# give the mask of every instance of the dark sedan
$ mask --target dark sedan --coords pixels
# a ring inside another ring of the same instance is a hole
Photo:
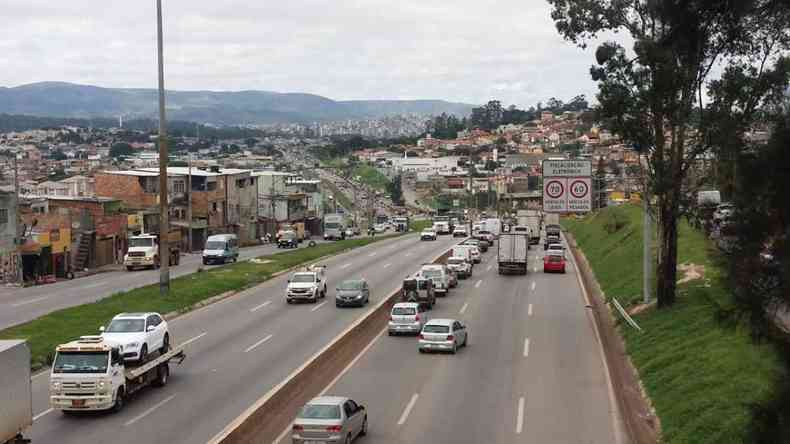
[[[340,283],[336,289],[336,296],[335,298],[337,307],[350,306],[356,306],[361,307],[368,303],[369,301],[370,292],[368,284],[364,279],[359,279],[357,280],[347,280]]]

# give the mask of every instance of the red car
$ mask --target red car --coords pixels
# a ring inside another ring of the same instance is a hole
[[[560,255],[545,255],[544,258],[544,262],[543,267],[544,273],[549,272],[558,272],[565,273],[566,271],[565,258]]]

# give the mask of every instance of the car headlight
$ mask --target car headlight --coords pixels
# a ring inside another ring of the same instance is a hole
[[[51,390],[55,391],[59,391],[61,387],[61,383],[58,381],[53,381],[55,380],[51,381]]]
[[[131,349],[135,349],[135,348],[139,347],[140,344],[137,342],[133,342],[129,343],[125,346]]]

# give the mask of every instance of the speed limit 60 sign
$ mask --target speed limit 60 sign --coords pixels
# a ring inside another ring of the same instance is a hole
[[[543,166],[543,212],[559,213],[574,212],[587,212],[592,210],[592,181],[589,174],[590,170],[589,161],[576,161],[546,160]]]

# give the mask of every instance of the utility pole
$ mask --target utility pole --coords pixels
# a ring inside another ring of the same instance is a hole
[[[650,296],[650,292],[652,251],[651,245],[652,243],[652,239],[651,218],[649,208],[649,200],[646,192],[642,196],[644,213],[643,218],[643,296],[645,305],[649,303]]]
[[[20,195],[19,190],[18,169],[17,154],[13,153],[14,184],[15,202],[14,214],[15,222],[15,242],[18,246],[15,261],[16,265],[15,269],[16,277],[19,285],[23,286],[23,273],[21,255],[19,249],[24,241],[24,237],[25,233],[23,232],[21,237],[19,232],[20,224],[19,197]]]
[[[170,232],[169,228],[168,185],[167,167],[168,159],[167,136],[166,129],[163,49],[162,11],[161,0],[157,0],[157,31],[158,65],[159,113],[159,138],[160,208],[160,250],[159,254],[160,270],[160,295],[164,296],[168,295],[170,282],[169,267],[170,252],[169,247],[169,238]]]

